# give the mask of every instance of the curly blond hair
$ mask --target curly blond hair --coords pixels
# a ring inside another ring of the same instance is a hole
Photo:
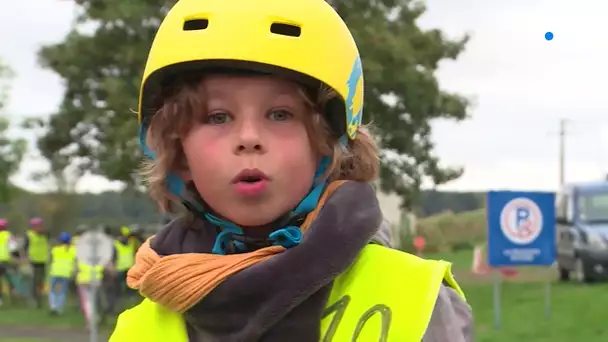
[[[146,137],[147,146],[155,153],[155,160],[144,160],[141,173],[148,187],[149,194],[163,212],[176,212],[176,207],[171,203],[181,203],[181,200],[170,193],[167,187],[167,177],[170,172],[183,171],[188,167],[180,138],[187,134],[196,118],[203,114],[205,100],[200,91],[200,87],[205,78],[199,78],[195,81],[183,81],[165,90],[161,106],[148,122]],[[371,182],[375,180],[379,171],[378,148],[367,127],[359,127],[355,140],[350,140],[345,148],[331,132],[327,122],[322,114],[328,101],[338,96],[335,92],[326,88],[320,88],[315,102],[303,89],[299,92],[311,110],[311,119],[306,122],[309,139],[314,150],[321,156],[331,156],[332,161],[325,175],[329,181],[340,180],[348,180],[364,182]]]

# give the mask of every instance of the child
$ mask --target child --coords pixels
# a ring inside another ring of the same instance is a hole
[[[69,283],[72,278],[74,271],[76,259],[76,255],[71,247],[71,238],[70,234],[66,232],[62,232],[59,236],[59,245],[52,248],[51,253],[49,293],[49,303],[51,314],[56,315],[61,314],[64,309],[67,295],[69,288]]]
[[[362,67],[357,48],[347,27],[325,0],[181,0],[173,7],[159,28],[149,55],[142,84],[139,110],[142,148],[151,160],[145,173],[152,198],[162,206],[169,199],[183,203],[190,214],[172,222],[138,249],[135,265],[128,272],[127,284],[147,298],[139,305],[121,314],[110,342],[136,341],[328,341],[453,342],[470,341],[471,314],[446,262],[428,261],[373,243],[383,218],[372,185],[379,168],[376,146],[368,133],[360,127],[363,95]]]
[[[3,294],[6,292],[7,295],[10,291],[10,287],[8,283],[8,270],[11,259],[10,241],[12,237],[11,233],[8,229],[8,221],[4,219],[0,219],[0,306],[4,305],[3,304]],[[7,282],[5,283],[4,278]]]
[[[24,249],[26,252],[27,260],[32,271],[32,293],[35,303],[39,309],[42,305],[41,299],[43,295],[44,287],[46,280],[46,266],[49,258],[50,250],[48,232],[45,231],[43,220],[40,218],[36,217],[29,220],[30,228],[26,233],[24,241]]]

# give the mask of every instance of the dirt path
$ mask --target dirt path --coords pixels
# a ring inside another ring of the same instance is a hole
[[[89,342],[89,332],[82,330],[50,328],[46,327],[20,326],[12,326],[0,325],[0,337],[5,338],[25,338],[42,339],[46,341],[60,342],[64,341],[77,342]],[[107,341],[109,337],[107,333],[100,333],[98,341],[103,342]]]

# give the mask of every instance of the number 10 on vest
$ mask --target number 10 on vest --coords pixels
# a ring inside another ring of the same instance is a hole
[[[352,321],[348,320],[343,322],[348,306],[351,300],[350,296],[346,295],[326,309],[323,315],[323,319],[329,318],[333,314],[328,328],[322,340],[324,342],[332,342],[335,335],[339,328],[343,328],[352,330],[352,342],[358,341],[360,334],[367,325],[369,321],[375,314],[379,314],[381,318],[381,324],[378,332],[379,342],[388,342],[388,335],[391,323],[392,315],[390,308],[382,304],[375,305],[370,308],[356,321]],[[341,327],[343,323],[345,326]]]

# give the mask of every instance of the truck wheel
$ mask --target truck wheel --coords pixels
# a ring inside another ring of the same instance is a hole
[[[588,274],[586,269],[586,265],[584,263],[582,259],[578,258],[575,261],[575,269],[574,271],[577,281],[584,283],[588,283],[592,281],[592,279]]]

